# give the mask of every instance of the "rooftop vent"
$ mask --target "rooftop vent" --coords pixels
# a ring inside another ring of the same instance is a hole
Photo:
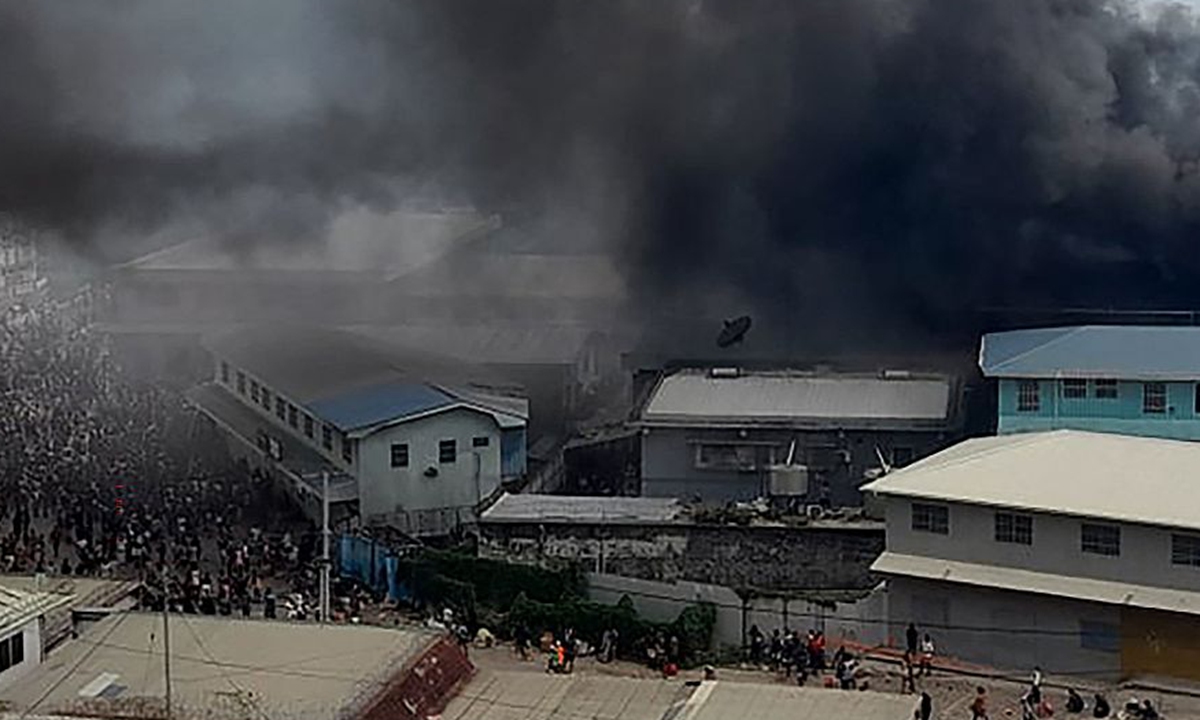
[[[709,376],[712,378],[738,378],[741,374],[740,369],[736,367],[712,367],[709,372]]]
[[[909,379],[912,375],[910,371],[906,370],[885,370],[881,371],[883,379],[891,380],[892,379]]]

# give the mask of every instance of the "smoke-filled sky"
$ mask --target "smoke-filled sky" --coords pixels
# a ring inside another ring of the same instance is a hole
[[[555,217],[556,243],[604,237],[637,288],[661,302],[727,294],[761,313],[884,318],[938,325],[984,305],[1200,306],[1200,29],[1187,9],[1083,0],[465,0],[92,0],[82,3],[6,0],[0,4],[0,209],[61,231],[102,258],[121,254],[112,237],[137,237],[165,224],[199,220],[230,245],[319,240],[330,217],[348,204],[386,208],[418,194]]]

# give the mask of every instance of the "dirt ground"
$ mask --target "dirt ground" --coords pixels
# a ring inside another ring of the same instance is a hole
[[[987,690],[989,716],[994,719],[1020,718],[1019,698],[1026,688],[1019,682],[956,675],[935,671],[932,676],[918,679],[918,690],[930,693],[934,703],[934,717],[940,720],[965,720],[970,718],[969,707],[977,686]],[[1086,714],[1072,716],[1065,712],[1065,685],[1050,675],[1045,679],[1044,692],[1054,706],[1054,717],[1090,718],[1092,692],[1102,692],[1116,711],[1130,697],[1150,698],[1164,718],[1171,720],[1200,720],[1200,697],[1180,693],[1123,689],[1110,685],[1080,683],[1072,685],[1089,702]],[[545,658],[540,655],[528,661],[521,660],[508,645],[489,649],[471,648],[471,660],[481,669],[545,672]],[[575,672],[647,678],[656,678],[658,674],[641,665],[622,661],[604,665],[589,657],[577,660]],[[865,663],[865,681],[870,690],[899,693],[901,689],[901,677],[896,666],[888,663],[869,660]],[[721,667],[717,669],[717,680],[753,683],[789,682],[769,671],[746,668]],[[681,679],[701,679],[702,670],[681,672]],[[809,687],[818,686],[821,680],[809,678]],[[914,708],[918,696],[913,696]]]

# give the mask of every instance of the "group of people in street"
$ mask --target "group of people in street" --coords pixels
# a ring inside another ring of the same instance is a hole
[[[316,532],[266,478],[229,458],[226,446],[175,390],[124,372],[104,338],[96,334],[84,314],[70,311],[77,305],[46,300],[0,318],[0,465],[0,572],[142,580],[146,606],[161,607],[165,597],[175,611],[246,616],[259,607],[264,616],[312,614],[307,603],[295,597],[311,597],[317,581],[313,563]]]

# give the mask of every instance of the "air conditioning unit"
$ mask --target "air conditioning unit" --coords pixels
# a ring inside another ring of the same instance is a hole
[[[794,497],[807,495],[808,491],[809,469],[806,465],[784,465],[772,465],[769,471],[770,477],[769,495],[774,496]]]

